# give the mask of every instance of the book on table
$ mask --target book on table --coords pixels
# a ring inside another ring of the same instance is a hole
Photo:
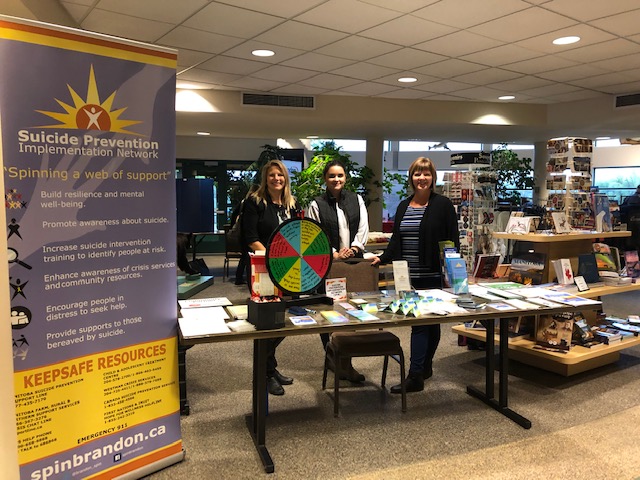
[[[640,277],[640,262],[639,255],[637,250],[628,250],[624,252],[625,267],[626,269],[626,275],[629,277],[636,278]]]
[[[619,276],[617,265],[611,253],[611,250],[609,246],[603,243],[594,243],[593,247],[596,264],[599,276],[603,278],[618,278]]]
[[[574,283],[573,272],[570,260],[567,258],[562,258],[560,259],[556,259],[551,261],[557,278],[557,283],[564,285],[572,284]]]
[[[583,277],[587,283],[595,283],[600,281],[596,259],[594,253],[589,253],[585,254],[580,254],[578,257],[578,275]]]
[[[548,315],[540,315],[537,322],[536,329],[536,344],[543,347],[565,351],[570,350],[573,331],[574,317],[574,312],[563,312],[558,314]]]
[[[500,261],[500,254],[478,254],[475,258],[475,265],[473,273],[473,277],[478,278],[494,278]]]
[[[336,311],[321,311],[320,314],[327,320],[331,323],[333,324],[348,323],[349,319],[343,315]]]
[[[468,293],[469,291],[466,263],[463,258],[450,258],[445,258],[449,281],[449,282],[454,294]]]
[[[530,252],[521,253],[512,258],[511,269],[509,275],[509,281],[527,285],[538,285],[542,283],[543,276],[546,258],[546,253]]]

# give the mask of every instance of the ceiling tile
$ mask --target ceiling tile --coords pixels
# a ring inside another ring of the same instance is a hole
[[[539,73],[577,65],[577,62],[576,62],[552,55],[549,55],[537,58],[505,65],[502,67],[505,69],[527,74],[537,74]]]
[[[242,42],[241,39],[230,37],[202,31],[179,26],[159,39],[158,43],[162,45],[166,45],[174,47],[191,49],[211,53],[220,53]]]
[[[360,80],[332,74],[326,73],[325,74],[321,74],[311,78],[301,81],[299,84],[334,90],[357,84],[362,83]]]
[[[296,20],[315,25],[351,33],[356,33],[383,23],[399,16],[399,13],[355,0],[330,0],[297,16]]]
[[[491,68],[475,72],[457,76],[456,79],[458,81],[475,85],[486,85],[492,83],[514,79],[523,76],[518,73],[497,68]]]
[[[598,98],[603,98],[608,95],[599,92],[588,90],[581,90],[579,91],[573,92],[560,95],[547,97],[547,98],[553,102],[550,103],[564,103],[568,102],[584,100]]]
[[[450,59],[431,65],[414,69],[416,72],[436,76],[442,78],[450,78],[480,70],[486,69],[486,66],[474,63],[456,59]]]
[[[583,64],[570,67],[561,68],[553,71],[538,73],[540,77],[559,82],[565,82],[583,78],[585,78],[608,73],[607,71],[587,64]]]
[[[268,67],[253,74],[252,75],[253,77],[262,79],[278,81],[285,80],[291,83],[294,83],[311,77],[317,75],[317,72],[278,65],[274,65]]]
[[[92,31],[147,42],[153,42],[157,40],[173,28],[171,24],[129,16],[97,9],[93,9],[81,24],[82,28]]]
[[[540,87],[527,89],[522,90],[522,93],[534,97],[548,97],[553,95],[557,95],[567,93],[575,92],[581,90],[580,88],[573,85],[562,84],[556,83],[557,84],[548,85]]]
[[[292,18],[299,14],[308,10],[320,4],[325,2],[325,0],[279,0],[275,1],[255,0],[219,0],[215,3],[225,4],[246,9],[278,16],[285,18]]]
[[[499,46],[501,42],[487,37],[462,30],[445,36],[415,45],[414,47],[431,52],[436,52],[439,54],[455,57]]]
[[[454,28],[436,23],[417,17],[405,15],[359,33],[360,36],[371,38],[405,46],[409,46],[455,32]]]
[[[178,49],[178,66],[190,66],[197,65],[211,58],[212,54],[208,53],[202,52],[186,49]]]
[[[576,85],[586,88],[597,89],[601,89],[606,86],[631,82],[637,80],[631,76],[624,73],[609,73],[607,74],[574,80],[570,83]]]
[[[592,21],[592,25],[601,28],[614,34],[623,36],[630,35],[634,35],[638,33],[638,26],[640,23],[640,9],[627,12]]]
[[[632,94],[636,94],[640,92],[640,81],[634,81],[634,82],[612,85],[602,88],[606,93],[618,95]]]
[[[589,62],[606,59],[619,56],[636,53],[640,50],[640,46],[633,42],[623,39],[612,40],[593,45],[587,46],[562,53],[558,53],[557,56],[562,57],[581,62]]]
[[[547,85],[553,85],[552,81],[530,75],[526,75],[515,79],[499,82],[492,83],[488,86],[492,88],[504,90],[505,94],[510,93],[517,92],[528,89],[540,87]]]
[[[425,75],[417,74],[410,72],[403,71],[388,76],[377,78],[376,82],[385,84],[392,85],[398,88],[414,88],[419,85],[423,85],[427,83],[434,82],[442,80],[438,78]],[[417,81],[412,83],[401,83],[397,80],[402,77],[408,77],[411,76],[418,79]]]
[[[276,82],[275,81],[259,79],[251,77],[244,77],[240,79],[232,82],[228,82],[227,85],[237,87],[241,89],[251,90],[261,92],[268,92],[273,89],[282,87],[286,85],[286,82]]]
[[[342,90],[349,93],[353,89],[357,89],[358,94],[362,94],[372,96],[376,96],[385,93],[391,92],[397,89],[388,85],[371,82],[365,82],[356,86],[343,88]]]
[[[283,65],[293,67],[319,71],[330,71],[353,63],[353,61],[341,58],[334,57],[311,52],[290,59],[280,63]]]
[[[225,73],[244,75],[249,75],[255,72],[263,69],[270,65],[270,64],[264,62],[254,61],[236,58],[224,55],[219,55],[199,65],[199,68],[211,71],[219,71]]]
[[[584,24],[578,24],[571,27],[537,36],[517,42],[515,45],[535,51],[548,54],[561,54],[575,49],[602,42],[614,39],[615,36],[603,31]],[[579,42],[567,45],[553,45],[553,40],[566,36],[577,36],[581,38]]]
[[[514,42],[571,26],[578,22],[538,7],[532,7],[504,17],[499,18],[469,29],[470,31],[506,42]]]
[[[100,0],[96,6],[100,9],[118,13],[126,12],[127,15],[170,23],[174,25],[179,24],[204,7],[209,2],[206,0],[181,0],[177,2],[174,0]]]
[[[409,13],[421,9],[429,4],[437,3],[440,0],[395,0],[391,1],[387,0],[360,0],[361,2],[404,13]]]
[[[623,71],[629,69],[636,68],[640,67],[640,53],[635,53],[637,54],[628,55],[592,62],[593,66],[607,70],[616,71]]]
[[[72,2],[68,2],[62,1],[61,4],[78,24],[80,24],[81,20],[86,16],[91,9],[91,5],[82,5]]]
[[[235,75],[208,71],[196,68],[192,68],[179,74],[177,78],[179,80],[186,80],[214,84],[228,84],[243,78],[241,75]]]
[[[411,48],[402,48],[402,49],[376,57],[368,59],[367,62],[391,68],[406,70],[412,70],[415,68],[435,63],[447,59],[444,56]]]
[[[225,55],[251,60],[255,60],[259,58],[261,62],[275,64],[285,61],[298,56],[305,52],[302,50],[279,46],[273,46],[262,42],[250,41],[246,41],[225,51]],[[269,57],[255,57],[251,52],[257,49],[266,49],[264,48],[273,50],[276,55]]]
[[[637,0],[594,1],[574,0],[553,0],[544,4],[544,8],[551,10],[582,21],[588,21],[636,9],[638,8],[638,4]]]
[[[460,57],[461,59],[494,67],[507,64],[530,59],[542,56],[541,53],[530,50],[510,44],[506,44],[501,46],[463,56]]]
[[[430,96],[427,92],[410,89],[401,89],[392,91],[378,96],[386,98],[407,99],[421,99]]]
[[[321,95],[327,93],[329,90],[322,88],[307,86],[299,84],[293,84],[274,89],[270,92],[274,93],[286,95]]]
[[[396,70],[389,68],[363,62],[359,62],[351,65],[333,70],[332,73],[362,80],[371,80],[393,74]]]
[[[477,86],[479,87],[475,87],[462,90],[458,90],[454,92],[456,96],[460,96],[471,99],[478,100],[494,102],[499,102],[498,97],[503,94],[501,91],[492,89],[487,87]]]
[[[464,83],[451,80],[439,80],[439,81],[428,83],[423,85],[419,85],[415,87],[416,89],[423,90],[436,93],[450,93],[458,90],[470,88],[471,85]]]
[[[300,49],[309,50],[315,50],[315,49],[345,38],[348,34],[299,22],[292,21],[288,21],[272,28],[256,37],[255,40],[262,41],[275,45],[290,46],[292,37],[296,39],[295,46]]]
[[[242,9],[226,5],[215,3],[211,3],[196,14],[189,18],[184,22],[184,26],[218,34],[234,36],[245,38],[251,38],[270,29],[283,22],[283,18]]]
[[[412,13],[417,16],[444,24],[454,26],[458,28],[466,28],[486,22],[531,7],[528,4],[520,0],[484,0],[480,2],[476,0],[443,0]],[[478,31],[477,34],[483,34]]]
[[[468,99],[466,98],[451,95],[447,95],[441,94],[439,95],[434,95],[427,98],[431,101],[468,101]]]
[[[360,61],[401,49],[399,46],[379,41],[357,36],[351,36],[327,46],[317,49],[317,53]]]

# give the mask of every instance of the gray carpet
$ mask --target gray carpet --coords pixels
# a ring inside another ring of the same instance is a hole
[[[252,343],[248,341],[197,345],[187,351],[188,396],[192,413],[181,420],[185,460],[152,475],[149,479],[357,479],[454,478],[477,479],[561,478],[626,479],[640,478],[640,457],[638,453],[640,413],[640,346],[622,351],[620,362],[567,378],[515,362],[510,365],[510,407],[531,420],[534,426],[527,431],[465,393],[467,384],[483,388],[484,353],[457,346],[457,337],[447,325],[443,325],[443,337],[434,363],[434,375],[423,392],[408,395],[408,413],[401,414],[400,397],[385,393],[379,388],[382,358],[356,358],[353,365],[368,377],[364,385],[341,388],[341,416],[334,419],[331,395],[321,389],[323,351],[318,335],[288,337],[277,350],[281,371],[296,378],[283,397],[270,397],[266,442],[275,463],[275,475],[265,475],[243,419],[251,407],[251,379]],[[197,297],[226,296],[232,299],[246,297],[246,288],[221,279],[222,257],[206,257],[216,276],[215,284]],[[605,297],[605,311],[614,314],[639,313],[638,292]],[[400,336],[408,357],[410,329],[393,329]],[[397,365],[391,364],[388,386],[400,381]]]

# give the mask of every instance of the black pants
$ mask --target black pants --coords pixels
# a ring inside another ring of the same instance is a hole
[[[432,324],[430,325],[412,326],[411,337],[411,346],[409,374],[418,374],[422,375],[425,370],[430,370],[435,353],[439,344],[441,336],[441,324]],[[416,279],[411,279],[412,286],[416,289],[421,289],[442,288],[442,279],[440,275],[434,275],[429,277]]]

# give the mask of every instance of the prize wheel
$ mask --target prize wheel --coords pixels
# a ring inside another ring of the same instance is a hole
[[[312,292],[323,282],[329,272],[332,260],[332,248],[327,236],[318,222],[307,218],[291,219],[280,224],[272,235],[266,251],[266,267],[275,286],[289,294],[300,294]]]

